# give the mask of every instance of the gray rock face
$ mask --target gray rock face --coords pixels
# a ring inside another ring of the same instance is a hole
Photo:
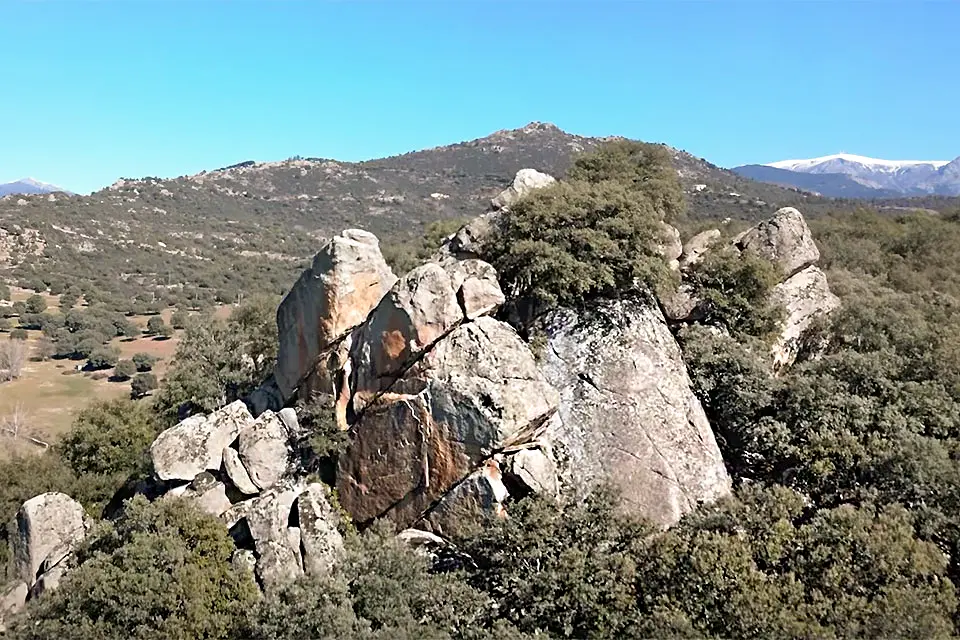
[[[294,580],[302,574],[302,563],[299,544],[292,544],[293,538],[289,532],[293,506],[305,486],[301,481],[285,481],[245,504],[240,509],[255,543],[257,560],[256,565],[256,574],[265,591],[271,591]],[[232,514],[228,511],[223,517],[229,523]]]
[[[508,472],[525,486],[530,492],[550,497],[557,497],[559,490],[558,470],[552,454],[547,446],[536,448],[529,448],[523,449],[505,458],[505,465]]]
[[[502,480],[502,475],[497,463],[491,459],[442,496],[439,502],[414,526],[418,529],[426,529],[441,535],[453,535],[457,533],[458,524],[466,518],[483,513],[491,513],[498,517],[506,517],[506,511],[503,504],[509,494]]]
[[[828,314],[840,306],[840,299],[830,291],[825,274],[817,266],[809,266],[776,286],[771,295],[773,301],[786,309],[786,317],[783,323],[781,333],[773,348],[774,368],[778,369],[792,364],[797,355],[800,339],[805,331],[816,318]]]
[[[266,411],[239,433],[239,457],[253,484],[261,490],[268,489],[277,483],[287,470],[290,454],[287,431],[279,416],[271,411]]]
[[[639,301],[608,302],[586,315],[563,309],[551,314],[543,324],[548,336],[548,349],[542,368],[545,376],[561,393],[560,411],[549,424],[544,438],[552,444],[563,484],[579,495],[588,492],[598,483],[608,479],[621,489],[625,508],[664,526],[672,525],[701,502],[710,502],[729,494],[731,484],[712,431],[700,403],[693,394],[680,351],[658,308]]]
[[[17,577],[30,588],[36,583],[43,569],[51,568],[60,563],[83,538],[86,533],[85,514],[82,506],[67,495],[60,493],[45,493],[26,501],[16,515],[17,535],[12,538],[13,561]]]
[[[205,470],[219,470],[224,450],[253,419],[243,402],[236,401],[207,416],[192,416],[161,433],[151,446],[150,453],[156,475],[162,480],[191,480]]]
[[[24,607],[29,590],[26,584],[22,582],[18,582],[10,585],[0,592],[0,634],[5,630],[5,621],[17,613]]]
[[[754,254],[779,265],[787,278],[818,261],[820,254],[802,214],[795,208],[788,207],[778,210],[772,218],[762,222],[740,235],[734,243],[742,251]]]
[[[721,237],[721,232],[716,229],[711,229],[699,233],[695,235],[683,245],[682,254],[679,259],[680,265],[683,269],[699,262],[710,247],[710,245]]]
[[[275,376],[277,386],[283,399],[291,398],[299,383],[310,371],[323,351],[353,328],[361,323],[395,282],[396,278],[381,255],[377,238],[368,232],[354,229],[346,231],[330,240],[315,257],[311,268],[305,271],[280,305],[277,314],[279,348]]]
[[[556,183],[556,179],[547,174],[529,168],[518,171],[511,186],[499,194],[491,203],[494,208],[498,209],[507,208],[526,195],[533,191],[544,188]]]
[[[543,378],[529,349],[510,327],[488,316],[459,326],[437,344],[385,394],[365,411],[351,432],[351,444],[340,458],[337,487],[341,505],[360,523],[386,515],[404,528],[417,520],[429,506],[500,449],[534,439],[548,417],[556,410],[557,394]]]
[[[223,463],[224,469],[232,484],[242,493],[246,495],[253,495],[259,493],[260,489],[254,484],[249,475],[240,458],[238,451],[230,447],[226,447],[223,451]]]
[[[343,552],[343,539],[337,528],[339,514],[335,512],[328,499],[328,491],[323,485],[314,483],[307,486],[305,491],[298,497],[298,509],[304,570],[309,575],[328,575]]]

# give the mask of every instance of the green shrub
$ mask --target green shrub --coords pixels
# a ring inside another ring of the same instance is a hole
[[[20,340],[24,341],[28,339],[29,336],[26,330],[22,328],[13,328],[9,334],[9,338],[15,340]]]
[[[150,503],[141,496],[128,501],[121,517],[115,523],[103,523],[76,553],[78,567],[69,573],[57,590],[35,601],[7,632],[7,637],[17,640],[68,638],[79,640],[106,640],[190,638],[236,639],[257,599],[256,586],[249,575],[235,572],[229,561],[234,548],[225,528],[217,519],[200,513],[190,504],[178,500]]]
[[[46,310],[47,306],[45,298],[37,293],[27,298],[25,302],[25,309],[26,313],[35,314],[41,314]]]
[[[89,356],[87,366],[93,370],[100,370],[112,368],[119,362],[119,350],[115,347],[108,347],[102,346],[94,349]]]
[[[149,353],[139,352],[132,355],[132,361],[135,365],[138,372],[145,372],[150,371],[157,360],[157,358]]]
[[[133,377],[137,372],[137,368],[133,361],[129,360],[119,360],[114,369],[114,377],[120,380],[127,380]]]
[[[721,248],[717,247],[710,250],[691,270],[686,281],[692,287],[693,295],[701,301],[698,311],[707,323],[724,327],[735,336],[749,336],[770,339],[777,333],[784,311],[770,302],[770,293],[781,278],[778,268],[769,261],[745,253],[741,253],[730,247]]]
[[[158,381],[156,376],[152,373],[138,373],[133,378],[131,382],[131,398],[135,399],[144,397],[152,391],[158,388]]]
[[[153,316],[148,320],[145,332],[148,335],[161,335],[165,329],[166,325],[162,317],[158,316]]]

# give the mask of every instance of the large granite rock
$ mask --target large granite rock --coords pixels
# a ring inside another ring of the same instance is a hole
[[[581,496],[600,483],[609,480],[622,491],[623,507],[665,527],[671,525],[702,502],[710,502],[729,494],[730,482],[713,433],[702,408],[694,394],[678,346],[656,306],[642,301],[626,300],[600,304],[593,311],[581,313],[561,309],[550,314],[542,323],[549,340],[542,366],[545,377],[562,395],[558,412],[547,428],[544,438],[552,444],[564,486]]]
[[[679,263],[682,268],[686,268],[699,262],[712,245],[721,238],[721,232],[716,229],[711,229],[696,234],[685,243],[682,248],[682,254],[679,258]]]
[[[284,399],[292,397],[298,385],[314,366],[318,357],[333,343],[361,323],[395,282],[396,278],[382,256],[377,238],[368,232],[352,228],[331,239],[315,256],[312,266],[304,272],[280,305],[277,314],[279,347],[275,376],[276,385]]]
[[[14,568],[17,578],[26,584],[28,588],[33,587],[43,572],[59,564],[86,535],[85,513],[82,506],[67,495],[53,492],[41,494],[25,502],[18,511],[16,518],[17,531],[11,541]]]
[[[202,472],[191,483],[182,489],[171,491],[164,495],[163,500],[175,497],[191,501],[202,511],[216,517],[222,514],[231,508],[231,502],[227,496],[226,485],[218,480],[209,472]]]
[[[812,322],[817,318],[828,314],[840,306],[840,299],[830,291],[826,276],[817,266],[808,266],[775,287],[771,294],[773,302],[783,307],[786,311],[780,334],[773,347],[774,369],[780,369],[793,363],[799,350],[801,338]]]
[[[485,513],[504,518],[507,514],[503,504],[509,495],[498,464],[495,460],[489,459],[478,470],[472,473],[444,494],[434,507],[430,509],[416,525],[417,529],[428,530],[445,536],[456,535],[460,524]]]
[[[680,266],[679,260],[683,252],[683,247],[681,241],[679,230],[672,226],[664,222],[660,222],[661,234],[661,239],[657,246],[657,250],[667,263],[672,270],[679,270]]]
[[[551,186],[556,183],[556,179],[549,175],[527,167],[518,171],[511,186],[506,189],[493,199],[491,203],[495,209],[507,208],[528,194],[536,190]]]
[[[755,254],[779,265],[786,278],[817,262],[820,256],[819,251],[813,239],[812,234],[801,213],[795,208],[787,207],[778,210],[773,217],[756,225],[739,236],[735,241],[735,245],[742,251]]]
[[[326,575],[330,573],[343,551],[343,539],[337,527],[340,515],[330,504],[328,490],[324,485],[317,483],[309,484],[297,501],[299,527],[301,534],[301,545],[304,570],[308,575]]]
[[[528,347],[510,327],[488,316],[460,326],[439,342],[385,394],[367,408],[351,431],[351,441],[346,453],[340,457],[337,484],[341,505],[360,523],[387,515],[403,528],[415,522],[430,505],[501,449],[534,439],[557,406],[557,394],[543,378]]]
[[[207,416],[191,416],[161,433],[151,445],[150,452],[155,473],[160,480],[192,480],[205,469],[215,471],[220,469],[224,448],[231,444],[248,424],[254,419],[243,402],[236,401]]]

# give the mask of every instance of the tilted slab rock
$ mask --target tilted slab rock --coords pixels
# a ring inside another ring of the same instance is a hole
[[[426,513],[422,520],[415,524],[416,528],[429,530],[441,535],[456,535],[459,523],[485,513],[501,517],[507,517],[503,504],[509,495],[499,467],[495,461],[491,459],[445,494],[435,506]]]
[[[396,278],[382,256],[377,238],[369,232],[352,229],[332,238],[316,255],[311,268],[306,270],[282,302],[277,313],[279,347],[275,376],[277,386],[284,400],[292,397],[300,381],[314,366],[317,358],[330,345],[361,323],[395,282]]]
[[[812,234],[801,213],[796,208],[787,207],[779,209],[773,217],[756,225],[742,234],[735,240],[735,244],[741,251],[748,252],[778,264],[787,278],[818,261],[820,253],[813,239]]]
[[[82,505],[63,493],[44,493],[28,500],[20,508],[16,516],[17,532],[11,541],[14,569],[17,577],[30,588],[37,582],[43,568],[50,568],[60,563],[86,534],[85,514]]]
[[[239,433],[239,457],[253,484],[261,490],[268,489],[277,483],[286,472],[291,454],[288,441],[289,435],[285,426],[278,415],[270,411],[266,411]]]
[[[792,364],[798,352],[801,337],[814,319],[828,314],[840,306],[840,299],[830,291],[826,276],[817,266],[809,266],[776,286],[771,293],[771,301],[785,308],[786,314],[779,337],[773,347],[774,368],[778,369]]]
[[[243,402],[238,400],[207,416],[192,416],[161,433],[151,445],[150,452],[155,473],[160,480],[191,480],[205,470],[220,470],[223,450],[235,440],[243,428],[254,421]]]
[[[237,490],[246,495],[254,495],[260,492],[260,489],[254,484],[244,466],[239,456],[239,452],[231,447],[226,447],[223,451],[223,464],[225,472],[233,485]]]
[[[340,503],[359,523],[386,515],[405,528],[417,520],[429,506],[497,451],[505,447],[535,439],[547,419],[556,409],[558,396],[542,376],[528,347],[509,326],[487,316],[460,326],[433,347],[412,369],[375,403],[368,407],[352,430],[350,447],[340,457],[337,484]]]
[[[558,413],[550,423],[543,438],[552,443],[564,486],[583,496],[601,482],[610,481],[622,491],[623,507],[667,527],[701,503],[713,501],[730,493],[730,483],[716,440],[701,406],[690,387],[690,382],[678,346],[657,307],[642,301],[626,300],[599,304],[593,311],[578,313],[564,309],[551,313],[544,322],[549,344],[541,367],[546,377],[562,394]]]

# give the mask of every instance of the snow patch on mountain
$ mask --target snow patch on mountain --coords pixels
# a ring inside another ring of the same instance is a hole
[[[928,165],[934,169],[938,169],[950,163],[946,160],[888,160],[844,153],[840,153],[816,158],[786,160],[769,163],[764,166],[793,171],[806,172],[820,165],[838,160],[846,162],[859,164],[876,171],[895,172],[910,167],[916,167],[922,165]]]

